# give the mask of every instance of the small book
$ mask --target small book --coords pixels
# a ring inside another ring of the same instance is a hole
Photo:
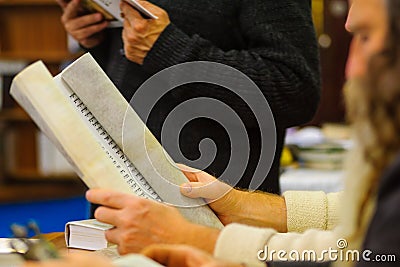
[[[153,14],[145,8],[136,0],[82,0],[81,4],[87,11],[91,13],[98,12],[102,13],[105,19],[111,21],[115,20],[118,21],[123,22],[123,18],[121,17],[121,13],[119,5],[120,1],[124,1],[129,4],[133,7],[138,11],[139,11],[144,18],[153,19],[159,18]]]
[[[76,248],[88,250],[98,250],[106,248],[112,245],[106,240],[105,235],[105,231],[112,228],[112,225],[100,222],[95,219],[90,219],[86,220],[73,221],[69,222],[65,225],[65,235],[66,243],[67,247],[72,248]]]
[[[183,216],[191,222],[221,229],[223,225],[218,218],[202,199],[192,199],[181,195],[179,186],[188,180],[144,123],[132,107],[124,98],[91,55],[87,53],[76,60],[58,75],[53,77],[41,60],[34,63],[16,75],[11,85],[10,94],[28,113],[44,134],[50,139],[69,162],[77,174],[89,188],[105,188],[135,195],[176,206]]]

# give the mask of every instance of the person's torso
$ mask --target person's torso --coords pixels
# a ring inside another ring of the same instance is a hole
[[[166,10],[170,18],[171,22],[175,24],[178,28],[190,36],[196,34],[207,40],[211,41],[213,44],[224,51],[246,49],[246,42],[241,31],[241,26],[239,21],[240,11],[240,1],[234,0],[216,0],[212,1],[206,0],[197,1],[185,0],[151,0],[152,3]]]
[[[151,0],[152,3],[166,10],[173,24],[190,37],[197,36],[209,41],[219,49],[224,51],[248,49],[248,45],[240,23],[241,1],[233,0],[196,1],[182,0]],[[162,133],[179,142],[180,149],[183,155],[188,161],[182,160],[181,156],[171,155],[174,160],[188,164],[202,156],[199,147],[201,140],[210,139],[214,141],[218,152],[212,164],[206,170],[218,177],[225,169],[231,157],[231,146],[229,135],[221,125],[208,119],[201,119],[197,118],[185,126],[178,137]],[[185,88],[181,87],[164,97],[155,107],[146,123],[157,139],[161,141],[161,133],[163,129],[163,123],[170,112],[181,103],[188,100]],[[153,74],[145,72],[141,66],[122,58],[125,65],[125,72],[122,76],[111,62],[108,73],[114,72],[115,76],[124,77],[115,83],[128,102],[139,86]],[[258,162],[260,145],[260,133],[258,129],[247,129],[251,149],[250,153],[249,166],[245,174],[248,178],[239,186],[247,187]],[[279,193],[278,175],[279,169],[279,158],[283,142],[284,129],[278,129],[278,142],[277,153],[270,174],[270,181],[261,189],[275,193]],[[197,94],[192,92],[191,97],[203,97],[214,98],[211,91],[204,90]],[[124,49],[121,40],[111,48],[113,54]],[[114,30],[112,38],[113,42],[121,36],[121,29]]]

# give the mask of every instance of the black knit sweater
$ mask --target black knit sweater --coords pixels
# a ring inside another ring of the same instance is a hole
[[[277,126],[277,144],[274,162],[267,179],[258,189],[278,193],[279,160],[284,140],[285,128],[305,123],[311,119],[318,105],[320,84],[318,51],[311,16],[311,4],[309,0],[191,0],[150,0],[155,4],[166,10],[172,22],[161,35],[145,59],[144,64],[140,66],[125,59],[122,52],[121,29],[110,29],[108,40],[91,51],[96,58],[126,98],[130,99],[139,85],[149,77],[159,71],[176,64],[191,61],[210,61],[222,63],[234,67],[247,75],[258,85],[271,107]],[[160,138],[162,124],[171,110],[180,103],[188,99],[201,96],[218,99],[233,108],[245,123],[251,147],[249,164],[238,186],[247,187],[259,158],[260,148],[260,134],[254,115],[242,100],[224,88],[201,83],[197,83],[179,87],[161,99],[152,112],[147,124],[156,137]],[[221,125],[209,119],[196,119],[183,128],[180,135],[181,150],[186,157],[193,160],[200,156],[198,145],[201,140],[208,137],[214,140],[218,151],[215,160],[206,170],[211,173],[218,176],[222,173],[228,162],[231,155],[231,146],[227,134]],[[245,93],[251,96],[254,92],[245,89]],[[171,154],[173,158],[182,162],[181,158]]]

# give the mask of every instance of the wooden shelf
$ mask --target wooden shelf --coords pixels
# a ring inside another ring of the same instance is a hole
[[[0,0],[0,6],[5,6],[24,5],[53,5],[57,6],[58,4],[53,0]]]
[[[0,59],[33,61],[41,59],[46,62],[59,63],[72,57],[68,51],[67,38],[67,34],[61,22],[62,10],[54,0],[0,0]]]
[[[32,169],[32,170],[27,169],[29,170],[22,170],[10,172],[6,173],[5,176],[13,181],[18,182],[32,182],[36,181],[41,182],[45,181],[48,182],[53,182],[74,181],[79,180],[79,177],[75,174],[55,174],[49,175],[40,173],[36,170]]]
[[[82,195],[87,188],[76,175],[44,175],[39,172],[37,138],[37,127],[30,118],[7,94],[8,100],[7,105],[0,112],[0,154],[0,193],[0,203],[53,199]],[[55,0],[0,0],[0,60],[20,60],[27,63],[39,60],[44,62],[53,75],[59,72],[59,65],[65,61],[74,60],[78,55],[69,54],[67,34],[61,22],[62,10]],[[9,79],[5,85],[9,87]],[[5,92],[10,88],[4,88]]]
[[[55,199],[78,196],[83,196],[87,188],[81,181],[77,179],[77,180],[64,181],[54,182],[56,181],[46,182],[37,182],[39,181],[31,182],[16,182],[4,184],[0,184],[0,204],[11,203],[31,201],[35,201]]]
[[[33,61],[41,60],[48,63],[58,63],[75,58],[75,56],[67,52],[46,50],[40,51],[35,50],[33,51],[22,50],[20,51],[0,51],[0,60],[21,60],[34,62]]]
[[[0,122],[30,122],[32,121],[26,112],[19,108],[12,108],[8,109],[5,109],[0,112]]]

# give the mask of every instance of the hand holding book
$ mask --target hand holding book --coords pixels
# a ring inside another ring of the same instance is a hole
[[[149,19],[157,19],[158,17],[151,12],[142,5],[141,2],[143,3],[146,1],[134,0],[55,0],[64,10],[70,2],[75,2],[75,4],[79,4],[82,9],[79,13],[94,13],[98,12],[103,14],[105,20],[110,20],[108,21],[116,20],[123,21],[123,18],[120,16],[119,7],[120,2],[126,2],[138,11],[144,18]]]
[[[106,235],[108,240],[119,245],[122,253],[138,251],[148,245],[158,243],[177,243],[193,245],[208,251],[212,252],[222,224],[203,200],[186,198],[181,195],[179,186],[189,181],[171,159],[158,141],[151,133],[132,107],[126,101],[90,54],[85,54],[54,78],[41,61],[29,66],[15,77],[11,86],[11,94],[28,113],[40,128],[54,143],[72,165],[79,176],[89,188],[105,188],[92,191],[86,197],[91,201],[103,205],[95,214],[97,218],[114,226]],[[97,262],[91,257],[88,263],[100,267],[107,262]],[[72,261],[62,266],[63,261],[56,267],[67,266],[84,266]],[[153,262],[141,264],[136,266],[158,266]],[[32,264],[25,267],[43,266]],[[127,266],[119,265],[114,262],[114,266]],[[123,132],[126,133],[123,141]]]
[[[120,12],[120,4],[123,2],[128,4],[138,11],[144,19],[157,19],[157,16],[147,9],[143,4],[147,4],[147,1],[129,0],[106,0],[108,1],[102,0],[81,0],[81,5],[87,10],[91,13],[98,12],[103,13],[104,19],[109,20],[117,20],[123,22],[123,18]]]
[[[142,64],[147,54],[151,49],[161,34],[170,23],[170,20],[167,12],[159,7],[146,1],[140,1],[141,4],[159,18],[155,20],[151,20],[143,19],[142,15],[136,10],[131,7],[130,0],[125,0],[120,3],[121,11],[124,15],[124,27],[123,36],[125,55],[129,60],[137,63]]]
[[[181,215],[177,209],[152,200],[145,199],[131,195],[105,189],[92,189],[87,192],[86,197],[90,202],[102,205],[95,211],[95,218],[99,221],[115,226],[113,228],[106,231],[106,239],[110,242],[118,245],[118,252],[122,255],[130,253],[137,253],[149,245],[161,243],[164,244],[186,244],[198,247],[211,253],[213,249],[219,234],[219,230],[194,224],[188,221]]]
[[[63,13],[61,17],[61,21],[67,33],[71,36],[84,48],[89,49],[95,47],[99,45],[104,41],[105,37],[105,29],[109,26],[110,22],[104,19],[102,14],[97,13],[87,14],[87,12],[83,13],[84,11],[81,5],[81,0],[57,0],[57,3],[63,8]]]
[[[104,41],[105,35],[104,30],[108,27],[121,27],[124,20],[121,15],[120,2],[129,3],[131,9],[141,15],[138,15],[144,20],[157,20],[157,16],[148,10],[148,5],[149,3],[145,1],[129,0],[56,0],[63,10],[63,14],[61,20],[68,34],[72,36],[80,45],[88,49],[92,48],[99,45]],[[153,9],[158,7],[151,5]]]
[[[158,19],[158,16],[152,12],[153,10],[153,8],[148,8],[155,5],[151,5],[149,2],[141,0],[121,0],[126,3],[127,3],[136,9],[144,18],[149,19]]]

